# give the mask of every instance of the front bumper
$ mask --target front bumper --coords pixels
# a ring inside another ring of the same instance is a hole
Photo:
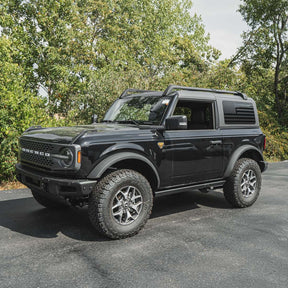
[[[78,179],[66,179],[51,177],[49,177],[41,173],[37,173],[26,170],[19,162],[16,166],[16,177],[18,181],[22,183],[28,187],[32,190],[35,190],[60,196],[74,198],[81,198],[89,195],[92,191],[97,182],[96,180]]]

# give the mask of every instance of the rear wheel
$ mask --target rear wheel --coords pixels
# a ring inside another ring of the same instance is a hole
[[[31,190],[33,196],[36,201],[43,206],[47,208],[54,209],[67,208],[68,206],[68,205],[65,201],[60,198],[59,199],[56,195],[55,197],[52,195],[47,195],[47,196],[42,193],[35,190]]]
[[[99,232],[110,238],[115,239],[125,238],[137,234],[147,221],[151,213],[153,202],[153,196],[151,186],[145,177],[139,173],[132,170],[124,169],[113,172],[102,179],[96,186],[93,192],[91,193],[88,206],[88,212],[91,223]]]
[[[234,207],[241,208],[248,207],[254,204],[258,197],[260,192],[261,186],[261,171],[257,162],[251,159],[247,158],[242,158],[237,161],[231,174],[224,185],[223,189],[226,200]]]

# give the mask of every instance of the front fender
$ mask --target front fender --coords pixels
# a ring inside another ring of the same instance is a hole
[[[130,150],[139,151],[143,153],[144,153],[144,148],[142,146],[132,143],[119,143],[109,147],[106,149],[101,153],[100,158],[104,157],[105,156],[108,154],[113,153],[120,150]]]
[[[131,160],[136,159],[134,160],[139,160],[145,163],[151,168],[157,179],[157,185],[159,188],[160,184],[160,178],[157,170],[153,163],[148,159],[144,156],[135,152],[118,152],[120,153],[115,153],[111,155],[104,159],[99,163],[97,165],[89,174],[87,178],[90,179],[96,179],[101,178],[101,177],[108,168],[121,161],[126,160]]]

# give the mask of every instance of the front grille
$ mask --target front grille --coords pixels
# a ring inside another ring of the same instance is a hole
[[[59,152],[59,147],[58,145],[48,143],[31,141],[23,139],[20,139],[19,143],[20,145],[20,156],[21,162],[26,162],[32,165],[41,166],[41,167],[50,168],[55,164],[51,155],[56,153]]]
[[[49,157],[42,156],[24,153],[22,153],[21,160],[25,162],[28,162],[34,164],[38,166],[52,167],[53,163],[52,159]]]
[[[20,146],[23,147],[34,150],[39,151],[48,152],[52,152],[53,150],[53,144],[41,142],[37,142],[21,139],[20,140]]]

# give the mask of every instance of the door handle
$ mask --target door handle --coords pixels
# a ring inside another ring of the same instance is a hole
[[[210,141],[210,144],[215,145],[222,144],[222,140],[214,140]]]

